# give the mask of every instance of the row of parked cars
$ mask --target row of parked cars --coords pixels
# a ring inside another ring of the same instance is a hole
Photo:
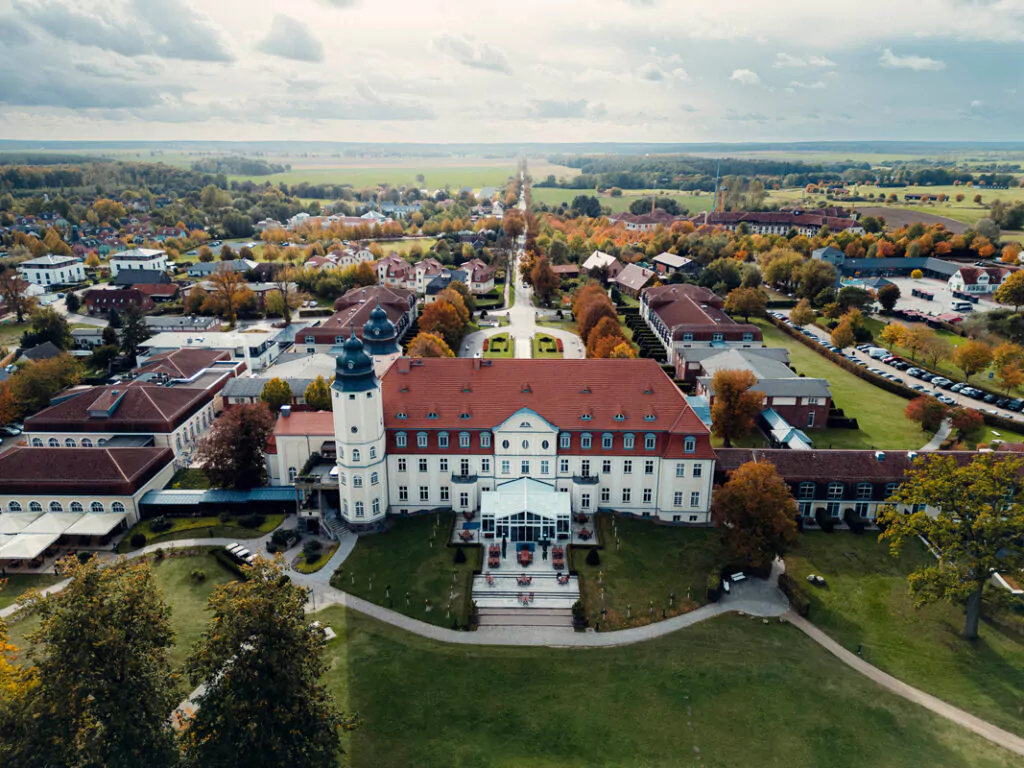
[[[970,386],[962,382],[954,382],[947,378],[918,367],[894,355],[890,355],[882,359],[882,363],[892,366],[898,370],[905,371],[907,375],[932,385],[937,388],[943,389],[1008,410],[1019,412],[1024,408],[1024,399],[999,397],[995,395]],[[946,395],[938,394],[937,399],[948,405],[956,404],[954,400]],[[926,387],[919,385],[912,385],[912,389],[922,392],[926,391]]]

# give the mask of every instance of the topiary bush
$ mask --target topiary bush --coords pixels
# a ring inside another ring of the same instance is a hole
[[[238,518],[238,523],[241,527],[253,529],[262,525],[265,521],[265,516],[257,513],[249,513]]]
[[[834,530],[834,520],[824,507],[819,507],[815,512],[815,520],[820,529],[825,532],[830,533]]]
[[[150,521],[150,528],[153,533],[160,533],[170,530],[173,526],[173,521],[169,519],[164,515],[157,517]]]
[[[851,508],[847,508],[844,512],[843,518],[850,531],[855,534],[859,534],[863,532],[867,526],[866,522]]]
[[[303,554],[308,563],[317,559],[323,547],[320,541],[316,539],[308,539],[303,545]]]
[[[190,579],[193,583],[198,584],[204,583],[207,577],[205,572],[201,569],[193,569],[190,574]]]
[[[596,566],[600,565],[600,556],[598,551],[596,548],[592,548],[588,553],[585,561],[587,565],[592,566]]]
[[[804,591],[800,583],[787,574],[782,572],[778,579],[778,586],[789,599],[793,609],[802,617],[808,617],[810,609],[810,599]]]
[[[462,564],[466,562],[467,558],[463,547],[456,547],[455,551],[454,560],[454,564]]]
[[[719,572],[715,570],[708,575],[706,582],[706,599],[710,602],[717,602],[721,593],[722,580]]]
[[[139,532],[132,535],[130,542],[131,546],[135,548],[143,547],[146,544],[147,538],[143,533]]]

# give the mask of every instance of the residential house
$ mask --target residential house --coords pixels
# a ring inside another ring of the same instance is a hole
[[[487,294],[494,289],[495,285],[494,281],[496,270],[478,258],[474,258],[460,265],[458,269],[466,274],[466,284],[470,292],[475,295]]]
[[[669,275],[677,273],[686,274],[694,274],[699,271],[699,263],[687,257],[681,256],[667,252],[663,252],[653,259],[656,272],[661,275]]]
[[[120,289],[95,289],[87,291],[85,295],[85,304],[89,315],[106,315],[113,309],[120,313],[134,306],[143,312],[153,309],[154,299],[137,287]],[[166,286],[170,288],[176,291],[176,286]]]
[[[296,351],[304,350],[307,354],[326,353],[343,344],[353,329],[360,337],[378,305],[392,326],[395,340],[400,342],[414,322],[416,314],[416,299],[413,293],[404,289],[385,286],[369,286],[351,289],[335,303],[335,314],[321,322],[317,322],[295,333],[294,346]]]
[[[564,264],[560,265],[552,265],[552,271],[558,276],[561,281],[565,281],[578,279],[580,275],[580,267],[575,264]]]
[[[609,254],[595,250],[582,265],[581,271],[586,274],[595,269],[606,269],[609,280],[615,277],[623,270],[624,266],[617,258]]]
[[[407,289],[411,280],[413,280],[414,266],[394,252],[377,261],[376,268],[378,280],[378,284],[386,286]]]
[[[229,352],[233,360],[244,361],[248,370],[257,371],[267,367],[273,363],[281,353],[281,348],[278,331],[193,331],[161,332],[143,342],[139,359],[140,364],[159,353],[185,348],[215,349]]]
[[[85,268],[81,259],[71,256],[48,254],[41,257],[26,260],[17,265],[17,269],[23,278],[30,283],[48,288],[79,283],[86,280]]]
[[[618,286],[621,291],[634,298],[638,297],[642,290],[657,281],[657,273],[636,264],[629,264],[611,280],[612,284]]]
[[[451,269],[445,268],[427,284],[424,297],[424,303],[429,304],[435,301],[439,293],[449,287],[452,282],[459,282],[466,284],[468,280],[467,273],[459,269]]]
[[[818,234],[822,227],[827,227],[832,233],[847,232],[852,234],[861,235],[865,233],[863,226],[852,216],[827,215],[838,211],[819,211],[784,210],[780,211],[760,212],[733,211],[700,213],[691,220],[695,225],[721,227],[730,231],[735,231],[744,225],[751,234],[768,234],[785,235],[792,229],[809,238]]]
[[[134,269],[166,272],[168,265],[168,257],[165,251],[160,250],[136,248],[111,255],[109,261],[112,276],[116,276],[120,271]]]
[[[992,294],[1012,271],[1008,269],[999,267],[986,267],[972,266],[970,267],[961,267],[948,281],[948,286],[951,291],[973,294]]]
[[[187,272],[188,276],[198,278],[207,279],[217,271],[228,270],[240,273],[245,273],[255,268],[257,264],[255,261],[243,259],[235,259],[226,261],[198,262],[187,268]]]

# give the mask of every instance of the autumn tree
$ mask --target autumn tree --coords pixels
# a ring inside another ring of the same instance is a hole
[[[267,381],[263,387],[260,396],[261,401],[267,404],[274,413],[278,412],[283,405],[291,404],[293,398],[293,394],[290,386],[287,382],[275,377]]]
[[[947,339],[934,333],[931,337],[927,338],[922,349],[922,357],[926,364],[932,369],[936,368],[941,361],[949,360],[952,356],[954,349],[953,345]]]
[[[1021,306],[1024,306],[1024,270],[1018,270],[1011,273],[996,290],[993,297],[995,301],[999,303],[1013,306],[1013,311],[1017,312]]]
[[[772,463],[750,461],[731,472],[727,483],[715,489],[711,511],[713,520],[721,535],[724,545],[736,562],[757,569],[769,569],[775,557],[781,557],[796,542],[798,535],[796,520],[798,509],[786,483]]]
[[[300,307],[303,299],[294,281],[295,275],[295,269],[283,268],[276,271],[274,282],[278,290],[267,297],[266,307],[268,314],[280,314],[286,325],[291,323],[292,312]]]
[[[763,291],[756,288],[736,288],[727,295],[724,307],[726,312],[743,316],[746,323],[751,315],[762,316],[767,312],[767,296]]]
[[[971,408],[956,408],[951,411],[950,416],[951,424],[961,438],[967,438],[978,433],[984,427],[984,420],[981,413]]]
[[[853,345],[856,341],[855,335],[852,322],[848,319],[843,319],[831,333],[831,341],[833,345],[841,350]]]
[[[616,319],[602,317],[595,327],[590,331],[586,348],[586,354],[588,358],[608,358],[617,346],[626,340],[621,326]]]
[[[227,267],[223,267],[214,271],[210,278],[210,282],[212,286],[209,296],[215,303],[219,314],[227,319],[230,327],[234,327],[237,319],[237,312],[243,301],[245,294],[249,291],[242,275]]]
[[[901,294],[899,287],[895,284],[890,283],[879,288],[877,292],[877,299],[885,311],[892,311],[900,298]]]
[[[443,357],[450,358],[455,356],[452,350],[444,340],[438,335],[424,332],[420,332],[410,343],[406,353],[407,357],[432,358],[438,358]]]
[[[267,441],[274,430],[274,417],[268,406],[262,403],[236,406],[228,410],[214,422],[213,426],[200,441],[197,455],[204,472],[213,485],[226,488],[247,489],[263,485],[266,477],[264,451]]]
[[[318,411],[333,411],[333,406],[330,388],[329,384],[323,376],[318,376],[311,381],[305,390],[303,396],[306,405]]]
[[[614,347],[608,355],[608,359],[631,359],[637,357],[637,353],[633,346],[626,340],[623,340]]]
[[[192,651],[186,666],[191,686],[206,686],[197,701],[197,710],[185,726],[182,739],[186,764],[208,768],[272,764],[332,768],[340,763],[342,730],[352,727],[352,720],[343,717],[322,678],[328,666],[324,656],[326,640],[323,629],[306,615],[308,589],[294,584],[285,572],[283,558],[271,562],[258,557],[254,565],[245,569],[247,577],[218,587],[208,599],[212,620]]]
[[[971,376],[987,368],[992,363],[992,348],[986,343],[975,340],[968,340],[955,349],[953,353],[953,364],[965,374],[965,381],[969,380]]]
[[[885,346],[891,350],[898,345],[902,345],[907,329],[906,327],[898,323],[889,323],[884,327],[880,333],[880,337]]]
[[[54,766],[103,766],[111,768],[132,768],[141,765],[163,768],[177,765],[178,754],[169,715],[181,697],[168,658],[174,638],[170,623],[170,609],[163,600],[149,564],[120,561],[104,568],[96,556],[83,563],[73,556],[59,561],[58,572],[70,581],[54,596],[30,598],[29,605],[39,618],[39,628],[30,635],[29,657],[35,668],[35,684],[29,687],[19,707],[28,721],[14,747],[20,754],[8,755],[9,764],[35,768]]]
[[[923,537],[939,552],[939,559],[920,566],[908,579],[908,586],[918,605],[941,600],[965,605],[966,613],[963,637],[977,639],[982,609],[982,594],[994,571],[1012,573],[1024,568],[1024,508],[1021,503],[1021,459],[1006,455],[980,454],[968,464],[960,464],[954,456],[930,454],[918,458],[900,487],[881,510],[882,540],[888,542],[893,555],[898,556],[904,544]],[[901,512],[900,507],[922,510],[914,513]]]
[[[797,327],[814,324],[816,317],[811,307],[809,300],[805,298],[800,300],[790,313],[789,317],[792,324]]]
[[[457,309],[450,302],[442,300],[436,300],[425,307],[420,314],[419,327],[422,332],[438,336],[443,339],[449,348],[458,348],[465,330],[465,325]]]
[[[0,382],[0,425],[7,424],[17,419],[21,413],[21,407],[13,387],[10,381]]]
[[[552,298],[560,283],[558,275],[554,272],[548,259],[539,257],[536,261],[530,273],[531,283],[536,293],[546,305],[550,304]]]
[[[723,369],[718,371],[713,375],[710,386],[712,398],[711,416],[714,434],[723,439],[725,447],[731,447],[733,440],[738,439],[750,433],[762,409],[763,394],[752,389],[758,382],[752,371]]]
[[[14,396],[19,408],[19,416],[34,413],[48,406],[53,397],[62,390],[80,382],[83,374],[83,369],[81,361],[66,354],[53,358],[31,362],[17,369],[6,382]]]
[[[943,420],[948,416],[948,408],[933,396],[921,396],[908,402],[904,414],[907,419],[921,424],[923,429],[933,432],[939,429]]]
[[[45,307],[34,310],[30,318],[30,327],[21,335],[21,347],[28,348],[49,341],[62,350],[70,349],[73,344],[73,339],[68,321],[52,307]]]
[[[916,360],[916,354],[927,346],[933,336],[935,335],[933,330],[925,326],[915,326],[913,327],[908,327],[902,335],[901,345],[911,351],[911,361]]]
[[[21,277],[14,268],[0,270],[0,303],[5,311],[15,314],[17,323],[23,323],[25,316],[31,312],[36,306],[36,299],[26,293],[30,285],[28,281]]]
[[[464,327],[469,324],[471,317],[469,310],[462,295],[449,287],[439,292],[436,297],[436,301],[445,301],[451,304],[456,310],[460,321]]]
[[[589,342],[590,334],[602,319],[608,318],[618,323],[618,317],[614,305],[602,288],[597,292],[590,292],[581,299],[574,303],[574,311],[577,321],[577,332],[585,344]]]

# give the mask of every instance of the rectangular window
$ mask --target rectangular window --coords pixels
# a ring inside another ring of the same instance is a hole
[[[429,486],[419,486],[419,497],[421,502],[425,502],[429,501]]]
[[[652,489],[646,488],[643,491],[643,503],[648,504],[652,503]]]
[[[420,458],[418,461],[419,472],[428,472],[428,460],[425,458]]]
[[[581,463],[581,474],[584,476],[590,476],[590,460],[583,460]]]
[[[677,491],[674,493],[673,502],[674,506],[679,507],[683,505],[683,491]]]
[[[460,508],[465,509],[469,507],[469,494],[463,491],[460,495]]]
[[[608,450],[612,448],[613,443],[613,439],[611,435],[602,435],[602,449]]]
[[[450,488],[447,486],[440,486],[439,490],[440,492],[440,500],[444,502],[449,501],[450,495]]]
[[[581,438],[581,448],[588,451],[591,447],[591,434],[584,434]]]
[[[632,460],[625,460],[623,463],[623,474],[632,474]]]
[[[542,460],[540,466],[540,473],[543,475],[548,475],[550,466],[548,460]]]
[[[397,462],[397,468],[399,472],[407,472],[407,460],[404,458],[399,458]]]
[[[869,504],[863,502],[855,504],[855,511],[858,516],[863,518],[868,516],[869,512]]]
[[[447,472],[449,466],[447,458],[441,458],[439,461],[439,468],[440,472]]]
[[[467,477],[470,473],[470,464],[469,460],[464,458],[460,460],[460,474]]]
[[[559,437],[559,447],[562,449],[569,449],[571,445],[571,435],[568,433],[561,433]]]
[[[602,470],[601,470],[603,474],[611,474],[611,460],[603,460],[602,463]]]
[[[404,485],[400,485],[398,489],[399,499],[401,501],[408,501],[408,487]]]
[[[684,452],[689,453],[695,452],[696,446],[696,439],[691,436],[687,436],[684,441]]]
[[[460,433],[460,448],[470,448],[470,437],[469,433]]]
[[[807,427],[811,429],[814,425],[816,412],[811,410],[808,414],[808,418]]]
[[[647,475],[654,475],[654,461],[652,460],[645,461],[644,474]]]
[[[690,499],[690,507],[700,507],[700,492],[691,492]]]
[[[693,467],[693,471],[692,476],[695,478],[702,478],[702,467],[699,463],[695,463]]]
[[[560,470],[559,468],[560,473],[565,474],[569,472],[569,460],[566,458],[561,458],[560,461]]]
[[[501,473],[506,475],[510,473],[510,460],[502,460],[501,465]]]
[[[622,503],[630,503],[631,499],[631,489],[627,488],[622,490]]]
[[[428,437],[426,433],[418,433],[417,438],[417,443],[418,447],[422,448],[426,448],[428,445]]]
[[[675,466],[675,473],[676,477],[685,477],[685,471],[686,467],[685,463],[681,462],[677,462]]]
[[[837,502],[829,502],[826,507],[828,513],[830,517],[835,518],[839,518],[840,514],[840,504]]]
[[[610,502],[610,488],[602,488],[600,494],[601,494],[600,498],[602,503],[606,503]]]
[[[581,495],[581,508],[586,509],[590,509],[590,498],[591,500],[590,494],[585,493]]]
[[[521,460],[521,475],[530,475],[530,462],[527,460]]]
[[[438,433],[438,448],[449,448],[449,438],[448,433],[444,432]]]
[[[481,471],[484,473],[490,473],[490,458],[481,458]]]

